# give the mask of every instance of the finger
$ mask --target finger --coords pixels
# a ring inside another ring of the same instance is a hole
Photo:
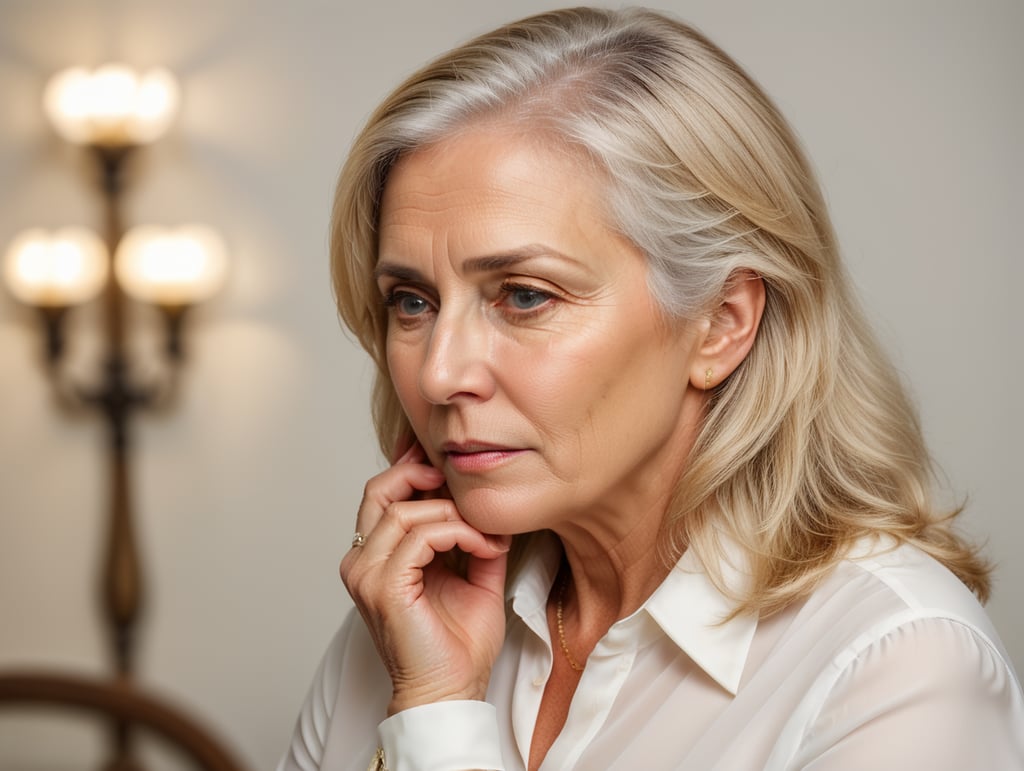
[[[468,562],[466,579],[472,585],[487,589],[496,593],[504,593],[508,558],[507,550],[494,559],[482,559],[475,557],[471,557]]]
[[[493,560],[504,557],[507,551],[496,548],[483,534],[460,519],[456,521],[433,522],[413,528],[402,538],[387,561],[387,570],[395,574],[396,585],[418,585],[422,580],[422,570],[433,561],[437,554],[448,552],[457,547],[467,554],[482,560]]]
[[[422,446],[418,440],[413,437],[412,439],[404,438],[398,444],[392,458],[392,465],[413,462],[421,462],[426,460],[426,455]],[[407,441],[408,445],[403,451],[399,452],[399,448],[403,447]]]
[[[417,491],[430,491],[441,487],[446,482],[443,473],[432,467],[419,463],[404,463],[392,467],[380,473],[368,482],[356,518],[356,531],[368,536],[372,531],[388,506],[396,502],[409,500]]]
[[[394,502],[388,505],[361,550],[361,555],[368,560],[386,560],[391,556],[398,545],[413,529],[440,522],[463,521],[452,500],[443,498],[433,498],[423,500]]]
[[[452,496],[446,482],[439,487],[428,491],[421,491],[414,496],[419,500],[441,498],[452,499]]]
[[[396,590],[400,596],[412,588],[417,594],[422,587],[424,569],[437,555],[458,547],[472,558],[494,560],[507,554],[507,547],[482,534],[459,517],[450,501],[438,500],[408,502],[406,512],[386,517],[362,547],[350,550],[342,559],[339,569],[342,580],[356,604],[362,606],[383,591],[394,598]]]

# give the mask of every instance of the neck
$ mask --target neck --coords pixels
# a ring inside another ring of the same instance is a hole
[[[565,635],[577,659],[582,662],[614,622],[630,615],[640,608],[663,581],[680,555],[666,550],[666,517],[697,431],[702,407],[698,405],[680,416],[678,430],[672,438],[623,477],[623,483],[612,491],[602,505],[585,512],[576,512],[551,528],[561,541],[568,574],[562,604]],[[553,612],[556,599],[553,593],[548,603]]]
[[[672,567],[673,559],[658,545],[663,543],[662,516],[656,522],[636,528],[610,548],[585,530],[578,528],[557,532],[564,549],[564,563],[550,598],[552,606],[561,595],[564,635],[574,658],[582,663],[593,648],[615,622],[630,615],[641,607],[662,582]]]

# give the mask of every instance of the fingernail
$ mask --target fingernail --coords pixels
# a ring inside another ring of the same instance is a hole
[[[506,552],[510,550],[512,539],[511,535],[496,535],[486,534],[485,539],[488,544],[494,551],[501,552]]]

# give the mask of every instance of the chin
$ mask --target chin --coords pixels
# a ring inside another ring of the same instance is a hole
[[[465,521],[480,532],[496,535],[517,535],[545,528],[543,524],[534,522],[534,516],[524,516],[524,512],[536,511],[536,506],[511,491],[495,488],[487,488],[463,485],[461,490],[449,484],[449,489],[458,510]]]

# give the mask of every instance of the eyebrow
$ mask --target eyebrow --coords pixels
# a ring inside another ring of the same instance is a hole
[[[402,282],[419,283],[424,283],[425,279],[422,273],[417,269],[390,262],[379,262],[374,269],[373,274],[374,281],[378,282],[382,277],[387,276]]]
[[[551,257],[578,265],[579,261],[544,245],[531,244],[505,252],[467,259],[462,265],[462,270],[467,273],[483,273],[503,270],[540,257]],[[374,270],[375,281],[384,276],[392,277],[400,281],[425,282],[423,274],[414,268],[385,260],[378,263]]]

